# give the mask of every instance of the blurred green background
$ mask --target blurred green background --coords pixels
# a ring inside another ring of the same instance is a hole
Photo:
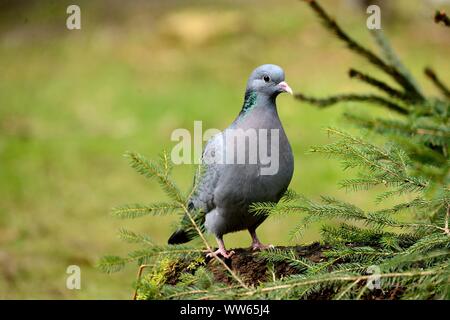
[[[275,63],[285,68],[287,80],[295,91],[321,96],[337,92],[370,91],[366,86],[346,77],[349,66],[373,72],[366,62],[348,52],[342,44],[325,31],[307,5],[296,0],[206,1],[75,1],[81,8],[82,30],[66,30],[66,7],[74,1],[3,1],[0,8],[0,298],[130,299],[136,268],[131,266],[121,273],[110,275],[100,273],[94,266],[103,254],[125,255],[133,247],[117,239],[117,231],[121,227],[148,234],[158,243],[165,243],[178,217],[148,217],[133,221],[118,221],[109,216],[110,207],[133,202],[148,203],[164,197],[157,184],[145,180],[130,169],[122,155],[127,150],[136,151],[154,159],[163,148],[170,150],[175,143],[170,141],[171,132],[178,127],[192,130],[194,120],[203,120],[203,128],[226,128],[240,110],[247,76],[257,66],[264,63]],[[295,171],[291,188],[313,198],[326,194],[346,199],[368,209],[374,206],[371,192],[348,193],[336,184],[344,175],[338,162],[307,153],[308,147],[329,141],[323,129],[328,126],[347,127],[340,114],[344,111],[358,109],[362,112],[387,113],[370,106],[347,104],[321,111],[283,94],[278,100],[279,112],[295,153]],[[449,73],[450,39],[447,30],[431,21],[438,1],[404,0],[389,2],[382,14],[382,26],[405,63],[426,89],[430,88],[421,75],[424,66],[431,65],[445,78]],[[320,1],[355,38],[373,47],[366,25],[367,16],[357,0]],[[309,242],[319,239],[318,226],[308,231],[301,239],[290,241],[289,231],[299,218],[285,217],[266,221],[259,230],[262,241],[280,245]],[[80,265],[82,274],[81,290],[66,290],[66,267],[73,264]],[[194,166],[180,166],[175,169],[175,179],[185,191],[191,186]],[[242,232],[225,236],[228,247],[246,247],[251,242],[248,233]]]

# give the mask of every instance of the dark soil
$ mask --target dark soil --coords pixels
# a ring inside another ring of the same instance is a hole
[[[273,272],[269,272],[269,267],[266,261],[258,257],[258,253],[250,248],[231,249],[236,253],[228,259],[223,260],[247,285],[256,286],[260,283],[265,282],[275,275],[277,279],[287,276],[300,273],[286,262],[277,263],[272,266]],[[306,246],[284,247],[275,247],[278,249],[293,250],[299,257],[303,257],[315,262],[323,261],[322,251],[331,247],[322,245],[318,243],[314,243]],[[225,284],[232,285],[234,280],[230,276],[230,275],[225,269],[223,265],[213,258],[206,258],[205,265],[207,269],[213,273],[216,281],[221,282]],[[178,262],[167,277],[166,283],[175,285],[177,283],[181,273],[186,272],[186,267],[192,262],[187,260]]]
[[[276,279],[299,273],[299,271],[285,262],[281,262],[273,265],[273,271],[274,275],[270,272],[266,261],[258,257],[258,253],[249,248],[247,249],[240,248],[232,250],[236,253],[231,258],[225,260],[230,269],[237,273],[244,282],[249,285],[257,286],[259,283],[267,281],[275,275]],[[322,251],[330,248],[317,243],[306,246],[286,247],[277,247],[277,249],[293,250],[299,257],[303,257],[315,262],[323,261]],[[228,284],[232,284],[233,280],[225,270],[224,266],[214,259],[210,259],[207,262],[207,267],[214,275],[216,280]]]

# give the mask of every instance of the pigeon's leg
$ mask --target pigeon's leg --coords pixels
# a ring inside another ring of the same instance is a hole
[[[260,242],[256,234],[256,229],[254,228],[249,228],[248,231],[250,232],[252,239],[252,246],[251,246],[253,250],[262,250],[272,248],[274,248],[274,246],[270,244],[271,245],[265,245]]]
[[[221,254],[220,255],[227,259],[231,257],[235,252],[233,251],[228,252],[225,247],[222,237],[216,237],[216,239],[219,247],[214,253],[217,255]],[[208,252],[207,257],[213,257],[213,254]]]

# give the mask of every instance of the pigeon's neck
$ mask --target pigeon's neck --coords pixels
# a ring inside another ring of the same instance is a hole
[[[273,108],[275,112],[276,110],[275,97],[273,97],[260,93],[258,93],[254,91],[246,91],[243,105],[240,113],[239,116],[243,116],[246,115],[251,112],[255,107],[261,108],[259,107]]]

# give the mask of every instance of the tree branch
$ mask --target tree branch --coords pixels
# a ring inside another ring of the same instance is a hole
[[[359,80],[367,83],[383,91],[392,97],[400,99],[406,102],[411,102],[411,98],[406,95],[402,92],[398,90],[393,88],[387,84],[379,80],[352,68],[349,71],[349,77],[351,78],[355,78]]]
[[[369,94],[365,95],[355,94],[345,94],[332,96],[324,98],[319,98],[309,97],[299,93],[295,95],[296,99],[310,103],[319,107],[326,107],[345,101],[355,101],[375,103],[378,104],[403,115],[408,115],[409,111],[403,107],[388,100],[382,97],[375,95]]]
[[[358,54],[365,58],[374,65],[392,77],[396,82],[400,84],[411,97],[418,100],[423,100],[425,99],[413,83],[393,66],[387,64],[379,57],[368,49],[364,47],[348,36],[341,28],[326,12],[315,0],[305,0],[314,11],[315,11],[319,18],[323,20],[324,25],[340,39],[347,44],[348,48]]]
[[[354,276],[348,275],[341,276],[331,277],[323,279],[309,280],[295,282],[291,284],[286,284],[269,287],[266,287],[259,290],[262,292],[268,292],[278,290],[287,289],[299,286],[310,285],[334,281],[341,281],[345,282],[354,281],[366,281],[372,279],[373,275]],[[379,274],[378,276],[381,278],[412,277],[423,276],[428,276],[440,273],[438,270],[425,270],[427,271],[407,272],[402,272]],[[253,291],[244,292],[243,295],[251,296],[256,293],[256,290],[251,290]]]
[[[441,92],[446,98],[450,99],[450,89],[442,82],[434,71],[430,67],[426,67],[424,71],[425,74],[432,82]]]

